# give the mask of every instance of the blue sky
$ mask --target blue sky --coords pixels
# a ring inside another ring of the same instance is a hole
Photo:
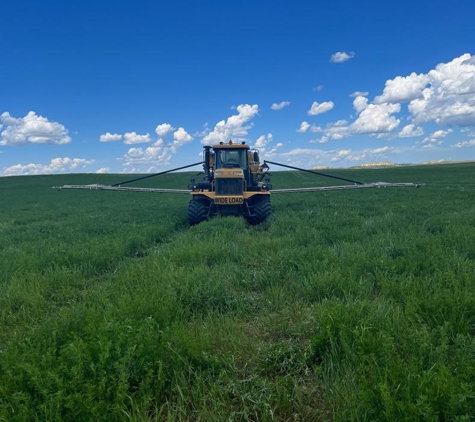
[[[345,167],[374,162],[417,163],[442,160],[475,160],[475,6],[474,0],[390,1],[244,1],[234,2],[212,1],[24,1],[0,2],[0,175],[39,174],[82,172],[151,172],[199,161],[202,145],[228,139],[243,140],[259,149],[266,158],[309,168],[318,166]]]

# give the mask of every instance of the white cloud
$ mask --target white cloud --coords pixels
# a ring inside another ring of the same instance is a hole
[[[355,53],[351,52],[350,53],[342,52],[337,52],[333,54],[332,53],[330,60],[330,62],[335,63],[341,63],[345,62],[349,60],[355,56]]]
[[[108,132],[107,133],[100,135],[100,142],[114,142],[122,140],[122,135],[118,134],[112,134]]]
[[[259,149],[263,149],[268,143],[272,141],[273,137],[273,136],[270,132],[267,136],[265,135],[260,136],[256,141],[254,145],[255,148]]]
[[[166,144],[161,137],[150,146],[146,148],[140,147],[134,147],[129,149],[123,157],[125,167],[135,166],[133,172],[144,171],[144,166],[146,166],[146,171],[153,171],[159,167],[170,163],[172,157],[185,144],[192,141],[193,137],[186,132],[184,128],[180,127],[173,134],[173,142]]]
[[[338,127],[344,127],[348,125],[348,121],[343,119],[339,120],[337,122],[333,123],[333,126]]]
[[[289,106],[291,103],[288,101],[283,101],[279,103],[274,103],[271,105],[271,109],[274,110],[280,110],[284,108],[285,107]]]
[[[341,139],[346,137],[351,136],[351,128],[346,120],[340,120],[334,123],[328,123],[323,131],[325,136],[326,136],[330,139]]]
[[[365,109],[368,105],[368,99],[365,97],[361,96],[357,96],[354,100],[353,102],[353,106],[355,110],[359,113]]]
[[[169,146],[172,153],[176,153],[180,147],[187,143],[191,142],[194,138],[185,131],[184,128],[180,127],[177,131],[174,132],[173,137],[173,141],[171,145]]]
[[[26,165],[18,164],[3,169],[3,176],[22,175],[37,175],[46,174],[69,173],[80,171],[81,173],[89,166],[91,165],[96,161],[77,158],[70,158],[66,157],[62,158],[53,158],[48,165],[32,163]]]
[[[273,141],[273,137],[272,133],[268,133],[270,134],[260,136],[256,141],[254,145],[254,148],[258,149],[262,158],[269,158],[277,153],[277,152],[283,145],[282,143],[278,143],[274,145],[271,145]]]
[[[258,112],[258,105],[241,104],[236,108],[239,114],[229,117],[226,121],[222,120],[216,124],[213,131],[204,137],[201,141],[202,144],[215,144],[220,142],[224,142],[230,139],[240,140],[240,138],[245,137],[252,126],[252,123],[247,125],[245,124],[251,120]]]
[[[349,95],[351,97],[356,97],[360,96],[365,97],[369,95],[369,92],[365,91],[356,91]]]
[[[164,148],[163,145],[153,145],[145,149],[141,147],[136,147],[130,148],[124,156],[124,163],[126,166],[141,165],[148,165],[157,166],[169,163],[171,159],[172,155],[168,148]]]
[[[95,171],[96,174],[104,174],[110,172],[110,168],[108,167],[102,167]]]
[[[193,135],[195,137],[204,137],[209,134],[210,130],[209,127],[209,123],[206,122],[203,126],[203,130],[194,132]]]
[[[419,127],[417,127],[413,124],[408,124],[400,131],[398,135],[400,138],[411,137],[415,137],[422,136],[424,133],[423,128]]]
[[[475,57],[469,54],[465,54],[447,63],[443,63],[439,64],[427,74],[429,80],[430,86],[422,90],[421,94],[421,98],[417,98],[411,101],[408,107],[416,123],[422,123],[433,121],[441,125],[446,125],[475,126]]]
[[[30,111],[25,117],[21,118],[12,117],[9,112],[5,112],[0,116],[0,120],[3,124],[1,128],[3,130],[0,134],[0,145],[11,146],[25,145],[29,143],[34,144],[50,144],[61,145],[70,143],[71,139],[68,135],[68,130],[62,124],[55,122],[50,122],[47,118],[37,115],[34,111]]]
[[[319,85],[315,87],[314,86],[313,90],[319,92],[323,89],[323,85]]]
[[[351,153],[351,149],[347,149],[349,150],[340,150],[329,160],[333,162],[338,161],[339,161],[350,154]]]
[[[393,150],[395,149],[387,146],[382,147],[373,149],[369,149],[365,150],[366,153],[375,154],[382,154],[380,153],[388,152]]]
[[[329,111],[334,108],[334,104],[331,100],[327,102],[321,102],[323,103],[313,102],[313,103],[310,109],[307,113],[309,115],[317,115],[325,113]]]
[[[131,145],[129,144],[148,143],[152,141],[152,139],[149,133],[148,133],[144,135],[140,135],[135,132],[126,132],[124,136],[124,144]]]
[[[309,128],[311,133],[316,133],[322,132],[323,129],[319,126],[314,124],[310,125],[308,122],[304,121],[303,121],[300,126],[300,127],[297,131],[297,132],[302,133],[304,133],[308,131]]]
[[[460,130],[461,133],[466,133],[471,137],[475,137],[475,132],[472,128],[466,127],[465,127]]]
[[[447,129],[449,130],[438,130],[431,134],[422,141],[422,143],[436,143],[440,146],[443,142],[439,140],[444,138],[454,130],[451,129]]]
[[[355,135],[366,134],[379,138],[385,138],[399,127],[400,120],[393,115],[401,111],[401,102],[409,101],[408,109],[412,116],[412,122],[399,131],[398,136],[402,138],[422,136],[425,132],[420,125],[426,122],[433,121],[441,125],[448,125],[475,126],[475,56],[466,54],[447,63],[437,65],[435,69],[425,74],[412,73],[407,77],[399,76],[386,82],[382,95],[376,97],[373,103],[369,103],[366,98],[367,92],[356,91],[350,95],[355,98],[353,102],[353,107],[359,115],[353,122],[344,124],[330,123],[322,130],[324,139],[340,139]],[[449,133],[450,129],[436,132],[422,142],[426,143],[443,144],[442,138],[445,132]]]
[[[398,76],[391,80],[386,81],[385,87],[382,95],[375,97],[374,102],[378,104],[389,102],[390,103],[396,103],[409,101],[422,96],[422,91],[430,81],[429,76],[424,74],[417,74],[413,72],[409,76],[405,77]]]
[[[389,133],[399,126],[400,120],[391,115],[400,112],[400,104],[369,104],[360,114],[356,120],[351,125],[351,130],[353,134]]]
[[[309,122],[303,121],[300,126],[297,132],[304,133],[312,126],[308,123]]]
[[[460,142],[459,143],[451,145],[451,147],[460,148],[475,146],[475,139],[471,139],[473,140]]]
[[[445,131],[443,130],[438,130],[431,134],[430,137],[436,139],[444,138],[454,130],[451,129],[449,129]]]
[[[171,132],[176,129],[170,124],[168,123],[164,123],[159,125],[158,125],[155,130],[155,131],[159,138],[163,138],[165,137]]]
[[[287,152],[278,154],[279,159],[292,165],[299,166],[305,168],[313,168],[317,166],[327,166],[333,163],[339,166],[343,166],[354,165],[354,162],[364,162],[368,163],[377,160],[385,159],[390,154],[395,154],[399,152],[394,148],[387,146],[376,148],[367,148],[359,150],[345,149],[324,150],[320,149],[301,148],[297,148]]]
[[[319,126],[312,124],[312,126],[310,128],[310,132],[315,133],[317,133],[322,132],[322,128]]]
[[[322,144],[327,143],[330,138],[329,136],[324,135],[318,139],[311,140],[310,143],[318,143]]]
[[[313,143],[330,140],[328,139],[338,140],[349,137],[354,135],[367,134],[378,137],[383,137],[397,128],[401,120],[394,117],[392,114],[400,112],[400,104],[368,104],[367,99],[363,97],[357,97],[354,101],[354,108],[360,113],[354,122],[350,123],[345,120],[340,120],[334,123],[329,123],[322,129],[323,137],[318,140],[310,141]]]

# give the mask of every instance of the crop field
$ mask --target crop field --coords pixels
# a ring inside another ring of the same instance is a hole
[[[187,219],[188,195],[88,191],[52,190],[52,185],[94,183],[112,184],[124,179],[124,175],[66,175],[0,178],[0,421],[406,421],[475,420],[475,163],[371,170],[334,170],[330,172],[363,181],[412,182],[426,183],[422,189],[379,189],[279,195],[272,196],[273,216],[263,225],[250,226],[240,217],[217,217],[189,229]],[[326,185],[332,180],[295,172],[272,172],[274,188]],[[191,173],[179,173],[136,183],[140,186],[186,188]]]

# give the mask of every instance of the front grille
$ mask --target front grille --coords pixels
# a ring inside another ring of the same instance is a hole
[[[243,187],[244,183],[242,178],[233,179],[231,178],[225,178],[221,179],[215,179],[215,189],[216,195],[243,195]]]

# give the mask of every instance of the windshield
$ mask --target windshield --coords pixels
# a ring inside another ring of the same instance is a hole
[[[247,169],[247,161],[246,163],[247,153],[246,155],[247,150],[243,149],[223,149],[221,150],[216,150],[217,163],[216,164],[217,168],[229,168],[238,167],[243,169]]]

